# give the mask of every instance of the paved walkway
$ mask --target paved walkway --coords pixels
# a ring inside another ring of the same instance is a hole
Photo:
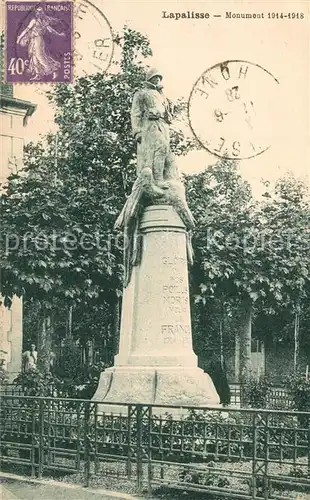
[[[65,485],[55,481],[38,481],[24,480],[12,474],[0,475],[0,499],[3,500],[136,500],[134,496],[99,489],[97,490],[84,488],[74,485]]]

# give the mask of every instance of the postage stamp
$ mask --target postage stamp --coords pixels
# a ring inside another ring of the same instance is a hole
[[[217,64],[206,70],[198,79],[192,89],[188,103],[188,116],[191,129],[196,138],[203,147],[216,156],[239,160],[251,158],[260,154],[270,148],[274,133],[274,120],[278,98],[278,80],[268,71],[257,64],[251,62],[239,60],[229,60]]]
[[[6,1],[6,17],[5,80],[9,83],[70,83],[73,79],[73,19],[74,7],[72,1],[50,1],[46,0],[39,2]]]

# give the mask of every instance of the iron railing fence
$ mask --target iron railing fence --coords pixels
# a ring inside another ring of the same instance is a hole
[[[0,385],[0,395],[10,395],[21,396],[25,395],[25,394],[24,390],[20,387],[15,386],[17,385],[11,384],[3,384],[5,385]]]
[[[85,485],[89,485],[100,477],[116,476],[136,482],[138,490],[146,489],[150,494],[157,488],[166,488],[208,493],[229,498],[286,500],[296,498],[296,491],[310,493],[310,413],[300,412],[211,407],[199,409],[149,405],[133,405],[122,403],[101,403],[85,400],[1,395],[0,400],[0,440],[1,462],[3,467],[15,465],[34,476],[41,477],[55,472],[65,474],[77,474],[77,481],[82,472]]]
[[[271,392],[267,399],[267,404],[268,408],[273,409],[289,410],[293,410],[293,402],[289,393],[285,388],[277,387],[272,387]],[[37,390],[35,389],[23,390],[22,388],[17,386],[13,384],[6,384],[1,386],[0,387],[0,395],[4,395],[27,396],[36,395],[32,392]],[[230,384],[230,390],[231,400],[230,404],[236,406],[240,406],[240,384]],[[56,388],[50,387],[48,396],[53,397],[57,394]]]
[[[267,397],[267,406],[273,409],[290,410],[294,409],[293,406],[293,402],[288,390],[282,387],[275,387],[271,387],[270,393]],[[240,384],[230,384],[230,393],[231,399],[230,404],[240,406],[241,392],[241,388]]]

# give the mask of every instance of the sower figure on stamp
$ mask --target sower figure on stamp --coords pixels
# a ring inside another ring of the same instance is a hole
[[[170,149],[170,133],[169,128],[172,118],[172,107],[163,93],[161,83],[163,74],[152,68],[147,74],[144,88],[137,91],[133,98],[131,113],[131,120],[133,133],[137,143],[137,178],[133,186],[132,192],[128,198],[122,211],[115,224],[117,228],[124,227],[124,260],[125,274],[124,283],[126,287],[130,281],[132,265],[138,265],[140,258],[140,249],[138,229],[139,221],[143,208],[149,205],[160,204],[173,205],[183,221],[188,230],[193,229],[194,221],[186,202],[184,187],[181,181],[174,156]],[[189,237],[188,242],[188,252],[189,260],[192,260],[192,251]]]
[[[56,79],[57,73],[61,66],[60,62],[56,61],[48,52],[44,39],[44,34],[49,33],[58,36],[65,36],[65,33],[59,32],[52,27],[51,24],[59,24],[60,20],[56,18],[46,15],[42,6],[37,6],[34,13],[34,18],[30,21],[28,25],[17,38],[17,44],[28,47],[29,65],[28,72],[34,75],[30,80],[39,80],[44,76],[53,74],[53,79]]]

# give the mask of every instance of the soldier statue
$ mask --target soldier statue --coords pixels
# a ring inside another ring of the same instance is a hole
[[[122,211],[115,224],[116,228],[124,227],[124,264],[125,270],[124,285],[127,286],[130,280],[132,267],[140,262],[140,254],[139,235],[138,226],[144,207],[159,204],[173,205],[189,232],[194,226],[193,218],[186,201],[184,187],[180,178],[175,158],[170,148],[170,134],[169,125],[171,124],[173,111],[172,106],[163,93],[161,82],[163,78],[162,74],[155,69],[147,71],[144,88],[137,90],[133,98],[131,113],[131,119],[133,134],[137,144],[137,178]],[[193,260],[189,235],[187,244],[189,260]]]

